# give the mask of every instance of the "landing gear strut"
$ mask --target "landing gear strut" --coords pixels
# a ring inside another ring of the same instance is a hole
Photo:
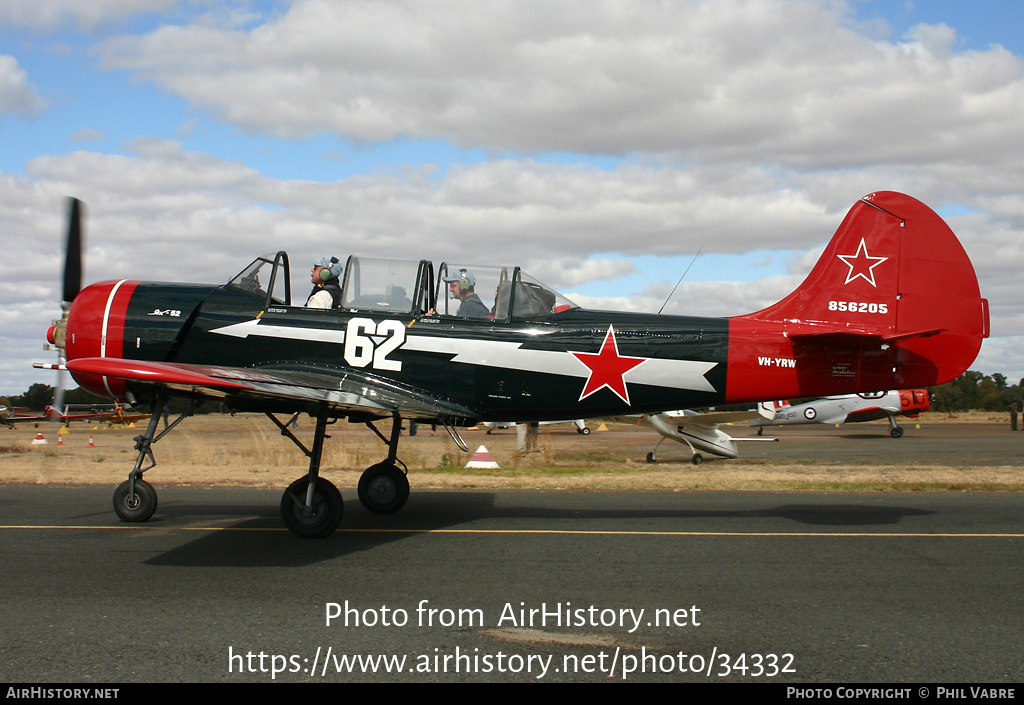
[[[695,465],[700,465],[703,461],[703,457],[684,436],[682,441],[687,445],[691,452],[691,462]],[[657,462],[656,451],[665,439],[664,437],[658,441],[653,450],[647,453],[646,462],[652,464]]]
[[[154,467],[156,463],[151,446],[159,440],[183,420],[194,412],[199,403],[194,401],[182,415],[157,435],[156,431],[167,401],[165,397],[158,397],[153,404],[153,411],[144,434],[135,437],[137,456],[135,464],[127,480],[117,487],[113,496],[113,509],[120,519],[125,522],[144,522],[150,519],[157,509],[158,503],[157,493],[153,487],[143,479],[143,474]],[[148,460],[149,464],[143,467],[143,463]]]
[[[889,416],[890,427],[890,436],[895,439],[901,438],[903,436],[904,432],[903,428],[898,425],[896,421],[894,416]]]
[[[298,446],[310,460],[307,474],[293,482],[282,495],[280,509],[282,520],[290,531],[303,538],[324,538],[334,532],[342,520],[344,505],[341,494],[331,482],[319,476],[323,448],[328,424],[335,423],[337,419],[329,419],[327,408],[322,408],[315,413],[316,423],[312,447],[307,449],[283,422],[270,413],[265,413],[291,441]],[[192,415],[200,401],[194,401],[182,415],[157,435],[157,428],[167,403],[167,397],[159,397],[154,401],[153,412],[144,434],[136,437],[137,458],[127,481],[118,486],[113,497],[114,510],[124,522],[143,522],[151,518],[158,506],[156,491],[142,476],[156,465],[151,446],[186,418]],[[359,499],[367,509],[376,513],[395,513],[403,507],[410,495],[405,465],[396,456],[401,427],[401,419],[397,411],[393,413],[393,426],[390,439],[381,434],[370,422],[365,422],[389,447],[388,458],[364,471],[359,483]],[[457,434],[448,429],[458,441]]]
[[[306,449],[298,439],[285,426],[268,412],[267,416],[310,458],[308,473],[291,484],[281,498],[280,511],[282,519],[288,529],[301,538],[325,538],[336,530],[342,519],[344,506],[341,494],[331,482],[318,476],[328,421],[326,413],[322,412],[317,416],[312,449]]]
[[[367,510],[379,514],[390,514],[398,512],[405,504],[409,497],[410,489],[406,472],[397,468],[398,463],[407,471],[404,464],[397,457],[397,446],[400,438],[401,420],[396,412],[393,416],[392,432],[389,440],[370,422],[366,422],[367,427],[374,431],[389,447],[387,459],[366,469],[361,476],[358,485],[358,494],[360,501]]]

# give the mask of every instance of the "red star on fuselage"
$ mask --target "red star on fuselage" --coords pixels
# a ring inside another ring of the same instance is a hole
[[[836,256],[851,268],[844,283],[847,284],[859,277],[863,278],[874,287],[877,287],[872,269],[888,259],[887,257],[873,257],[868,254],[864,238],[862,238],[858,248],[854,255],[838,255]]]
[[[619,355],[613,326],[609,326],[606,336],[602,345],[600,353],[572,353],[578,360],[589,368],[590,373],[580,398],[581,400],[606,387],[612,391],[628,405],[630,401],[623,376],[630,370],[644,362],[647,358],[627,357]]]

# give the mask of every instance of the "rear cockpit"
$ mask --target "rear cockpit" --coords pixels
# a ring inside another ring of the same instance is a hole
[[[579,307],[573,302],[516,267],[502,267],[444,262],[436,270],[430,261],[375,258],[350,256],[340,277],[341,294],[338,308],[351,312],[366,311],[415,317],[430,316],[461,318],[483,318],[495,321],[544,318]],[[288,254],[282,252],[260,256],[229,282],[226,288],[246,291],[264,298],[264,308],[302,306],[306,300],[301,294],[292,299]],[[472,305],[466,305],[467,294],[476,296]]]

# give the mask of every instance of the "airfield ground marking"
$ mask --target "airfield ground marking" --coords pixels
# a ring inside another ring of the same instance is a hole
[[[335,533],[447,534],[544,535],[648,536],[713,537],[833,537],[886,538],[890,537],[909,538],[1024,538],[1024,533],[931,533],[833,532],[719,532],[604,530],[562,530],[528,529],[519,530],[483,529],[338,529]],[[82,530],[195,531],[288,532],[285,527],[178,527],[156,526],[112,526],[0,525],[0,530]]]

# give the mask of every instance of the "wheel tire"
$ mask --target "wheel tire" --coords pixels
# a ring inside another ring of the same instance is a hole
[[[361,503],[368,510],[377,514],[392,514],[398,512],[407,502],[410,492],[409,483],[405,474],[392,464],[386,462],[382,462],[368,468],[363,473],[358,484],[358,495]]]
[[[647,454],[646,458],[646,462],[652,464],[656,462],[656,456],[654,452],[652,451]]]
[[[692,462],[695,465],[699,465],[703,462],[703,458],[701,454],[698,453],[693,455]]]
[[[896,426],[890,430],[890,434],[892,438],[897,439],[902,437],[904,432],[902,427]]]
[[[584,435],[590,435],[591,431],[591,429],[587,427],[585,427],[581,429],[577,429],[579,434]]]
[[[158,505],[158,500],[156,490],[149,483],[140,478],[135,481],[135,494],[129,498],[129,481],[122,482],[115,490],[113,497],[113,507],[115,512],[123,522],[145,522],[154,514]]]
[[[282,519],[288,529],[298,536],[304,538],[325,538],[336,530],[342,519],[344,506],[341,494],[331,482],[323,478],[317,478],[312,501],[312,512],[307,516],[302,511],[308,486],[308,477],[302,477],[291,484],[282,496],[280,508]]]

